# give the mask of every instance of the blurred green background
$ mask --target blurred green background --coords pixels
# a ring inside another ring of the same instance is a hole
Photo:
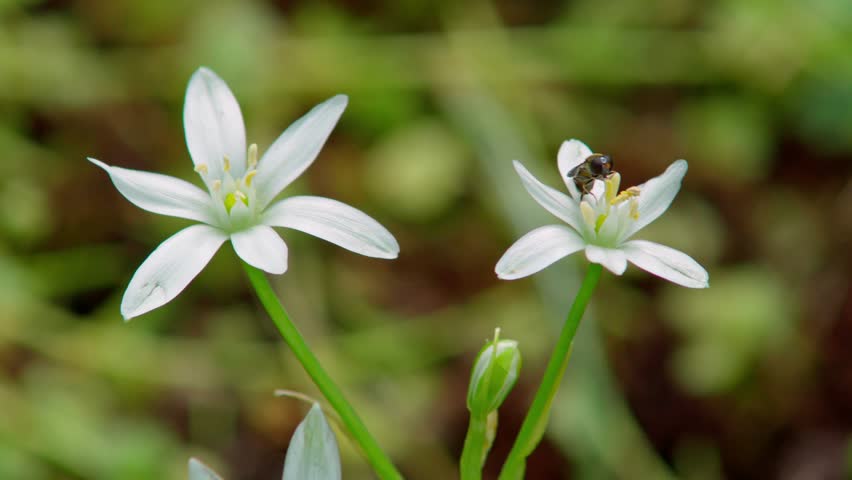
[[[481,1],[349,0],[340,2],[160,0],[0,0],[0,450],[0,479],[180,479],[192,454],[231,479],[279,479],[288,439],[307,409],[305,403],[271,395],[276,387],[317,394],[251,293],[231,247],[226,247],[176,301],[125,325],[118,304],[132,272],[156,245],[188,222],[146,213],[124,200],[86,155],[123,167],[164,172],[196,181],[184,143],[181,110],[186,82],[199,65],[209,66],[228,82],[242,106],[250,141],[266,149],[281,131],[310,107],[336,93],[350,94],[350,105],[317,162],[288,191],[333,197],[369,212],[395,233],[403,251],[396,262],[364,258],[295,231],[282,231],[292,253],[289,272],[273,279],[285,305],[379,440],[410,479],[453,479],[466,425],[465,391],[472,358],[497,326],[519,342],[525,359],[521,380],[501,411],[501,428],[485,476],[493,479],[525,411],[586,263],[578,254],[529,279],[501,283],[492,272],[497,259],[514,240],[533,227],[556,222],[524,192],[510,162],[517,158],[549,185],[560,185],[554,157],[562,140],[575,137],[612,156],[627,186],[657,175],[676,158],[688,158],[691,169],[671,210],[639,236],[680,248],[711,272],[710,290],[687,291],[631,267],[622,279],[606,274],[583,325],[546,440],[530,460],[528,479],[594,479],[849,478],[852,467],[852,307],[850,280],[852,224],[852,3],[847,0],[667,0]],[[345,479],[373,478],[365,463],[341,435]]]

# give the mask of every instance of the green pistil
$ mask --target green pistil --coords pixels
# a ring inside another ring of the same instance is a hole
[[[226,210],[230,214],[231,210],[238,200],[242,201],[244,205],[249,206],[249,197],[239,190],[235,190],[235,191],[227,194],[224,199],[224,203]]]
[[[237,200],[236,195],[233,193],[229,193],[225,196],[224,201],[224,203],[226,210],[229,214],[232,208],[235,204]]]
[[[595,224],[595,233],[599,233],[600,229],[604,223],[607,217],[607,215],[602,214],[597,217]]]

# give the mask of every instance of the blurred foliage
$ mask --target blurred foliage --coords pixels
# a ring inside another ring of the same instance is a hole
[[[360,207],[387,225],[399,238],[403,253],[394,263],[362,258],[296,232],[283,231],[292,253],[290,271],[275,281],[286,306],[378,438],[411,479],[453,478],[467,423],[465,388],[474,356],[497,325],[525,351],[524,373],[501,410],[501,424],[485,474],[493,477],[512,442],[577,282],[578,255],[529,280],[499,283],[492,270],[502,252],[524,231],[554,220],[525,194],[510,165],[519,158],[539,177],[556,186],[555,152],[563,139],[576,137],[613,156],[626,184],[640,183],[680,157],[692,166],[673,208],[642,236],[689,252],[712,273],[709,291],[680,290],[631,267],[624,278],[606,277],[595,297],[597,308],[584,322],[548,437],[530,462],[529,478],[840,478],[850,474],[852,418],[852,258],[852,3],[847,0],[653,0],[508,2],[390,1],[313,2],[198,0],[0,0],[0,390],[0,478],[44,479],[185,478],[187,457],[205,458],[227,479],[278,478],[286,446],[303,413],[300,403],[272,396],[277,387],[318,395],[257,306],[230,249],[224,250],[173,304],[124,325],[117,310],[120,296],[135,268],[156,244],[187,223],[146,213],[127,203],[84,157],[93,156],[112,164],[193,178],[183,139],[181,113],[185,83],[199,65],[208,65],[226,79],[243,107],[249,138],[263,148],[308,107],[336,93],[350,94],[350,106],[318,160],[291,190],[330,196]],[[352,445],[341,436],[344,478],[372,478]]]
[[[729,391],[745,379],[759,358],[774,350],[788,351],[793,350],[791,323],[799,307],[791,303],[794,298],[777,278],[763,271],[723,271],[715,276],[712,289],[702,295],[693,291],[672,289],[663,301],[663,309],[674,324],[674,328],[683,338],[683,342],[674,354],[672,366],[676,378],[690,393],[711,394]]]

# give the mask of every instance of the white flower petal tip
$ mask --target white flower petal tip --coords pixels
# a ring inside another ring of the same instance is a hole
[[[397,258],[400,250],[399,244],[392,234],[378,222],[361,211],[338,201],[322,197],[308,196],[296,196],[287,198],[271,206],[264,215],[263,221],[266,225],[296,229],[323,239],[356,253],[375,258],[392,259]]]
[[[166,240],[155,249],[135,272],[123,297],[120,311],[126,321],[166,304],[177,296],[200,272],[227,238],[219,229],[206,225],[194,225],[180,231]]]
[[[678,191],[688,170],[688,162],[683,159],[679,159],[670,164],[661,175],[650,180],[646,184],[646,185],[651,182],[658,182],[665,186],[676,186]]]
[[[341,110],[341,113],[348,105],[349,99],[348,95],[344,94],[337,94],[325,102],[329,105]]]
[[[687,160],[683,159],[677,159],[668,167],[664,173],[664,175],[668,174],[677,175],[682,179],[688,171],[688,164]]]
[[[563,179],[567,182],[569,171],[584,162],[593,152],[586,144],[579,140],[575,139],[571,139],[562,143],[558,152],[557,157],[558,168]]]
[[[393,260],[399,258],[400,247],[396,239],[386,230],[388,238],[381,241],[382,246],[377,248],[375,251],[368,255],[367,253],[355,252],[369,257],[388,260]],[[355,251],[350,249],[350,251]]]
[[[566,256],[583,249],[584,245],[582,238],[571,229],[560,225],[551,225],[538,228],[526,234],[513,244],[498,261],[495,267],[495,272],[500,279],[511,280],[522,278],[534,274]]]
[[[319,404],[314,403],[310,411],[299,425],[293,435],[286,453],[284,469],[281,480],[338,480],[342,479],[339,451],[334,433],[331,429]]]
[[[91,157],[87,157],[87,160],[103,169],[108,172],[109,172],[109,166],[103,162],[97,159]]]
[[[201,66],[193,72],[193,76],[197,75],[201,75],[216,79],[220,79],[220,77],[210,68],[206,66]]]
[[[271,274],[282,274],[286,272],[288,265],[288,249],[285,242],[271,227],[264,225],[257,225],[246,230],[232,234],[231,239],[235,252],[248,264]]]
[[[220,178],[225,170],[232,169],[236,178],[242,176],[246,163],[246,145],[245,128],[240,107],[235,97],[224,80],[207,67],[201,67],[192,74],[186,90],[183,116],[187,146],[192,159],[197,168],[207,168],[214,178]]]
[[[115,186],[124,197],[137,206],[150,212],[208,223],[214,222],[211,212],[210,203],[210,196],[204,191],[192,184],[170,176],[159,174],[110,166],[96,159],[89,157],[90,162],[106,171]]]
[[[189,459],[188,466],[189,480],[222,480],[220,476],[207,466],[194,457]]]
[[[684,253],[672,248],[652,242],[641,240],[632,240],[624,244],[623,249],[629,261],[648,272],[679,285],[690,288],[709,288],[709,274],[699,263]]]
[[[276,140],[264,154],[258,165],[256,179],[258,199],[261,209],[267,205],[287,186],[305,171],[315,160],[343,113],[348,103],[348,96],[341,94],[335,96],[316,106],[286,129]]]

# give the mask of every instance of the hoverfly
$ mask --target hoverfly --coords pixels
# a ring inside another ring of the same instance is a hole
[[[589,155],[582,163],[570,170],[566,175],[573,180],[575,185],[580,192],[581,196],[590,193],[595,180],[603,180],[613,172],[613,161],[610,155],[596,154]]]

